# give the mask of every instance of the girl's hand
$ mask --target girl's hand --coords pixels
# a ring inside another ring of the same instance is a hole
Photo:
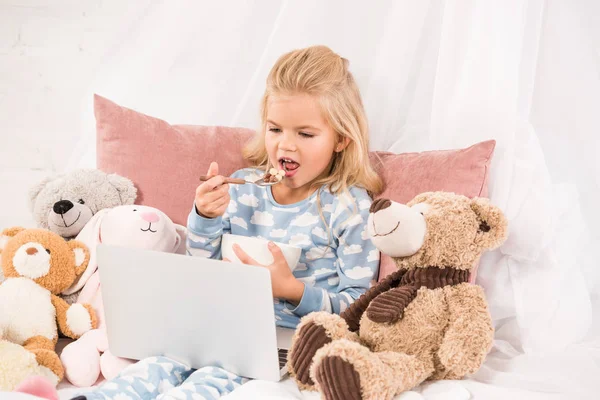
[[[268,247],[274,258],[274,262],[269,265],[261,265],[252,258],[236,244],[233,245],[233,249],[238,258],[245,264],[262,266],[270,270],[273,295],[273,297],[285,299],[295,304],[300,303],[304,290],[304,284],[294,277],[280,248],[272,242],[268,242]]]
[[[227,209],[230,201],[229,189],[229,185],[224,183],[224,177],[218,174],[218,165],[216,162],[212,162],[207,173],[208,176],[212,176],[214,177],[204,182],[197,187],[195,198],[195,206],[198,214],[207,218],[215,218],[223,215]]]

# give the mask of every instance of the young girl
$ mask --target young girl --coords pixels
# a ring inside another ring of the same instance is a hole
[[[215,162],[211,164],[207,174],[213,177],[197,187],[194,205],[188,219],[188,241],[191,254],[220,258],[220,240],[223,233],[259,237],[300,247],[302,251],[299,263],[292,274],[278,246],[268,243],[275,262],[264,267],[270,270],[277,325],[295,328],[302,316],[314,311],[326,311],[339,314],[366,291],[378,272],[379,252],[366,236],[366,224],[371,203],[369,193],[378,194],[382,188],[382,182],[369,164],[367,122],[358,88],[348,68],[348,62],[324,46],[316,46],[287,53],[278,60],[269,74],[261,109],[262,126],[254,142],[245,149],[245,156],[257,166],[235,172],[232,177],[256,180],[272,167],[286,171],[282,182],[267,188],[250,185],[227,185]],[[207,367],[194,371],[163,356],[144,360],[124,370],[120,376],[86,397],[90,399],[110,398],[123,390],[132,399],[154,397],[165,399],[178,398],[213,399],[230,392],[245,381],[241,378],[216,367]],[[239,246],[234,246],[235,253],[242,262],[257,265]]]

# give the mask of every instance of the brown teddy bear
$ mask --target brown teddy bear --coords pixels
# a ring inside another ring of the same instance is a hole
[[[497,247],[503,243],[507,234],[507,222],[502,212],[483,198],[470,199],[464,196],[445,192],[430,192],[418,195],[405,206],[383,198],[372,202],[368,224],[368,231],[376,247],[393,258],[399,269],[370,289],[339,316],[322,312],[312,313],[303,318],[296,331],[288,357],[288,369],[301,388],[319,390],[326,399],[389,399],[418,385],[425,380],[459,379],[479,369],[491,347],[494,332],[483,289],[469,282],[470,272],[478,262],[483,251]]]
[[[70,306],[56,295],[70,286],[87,267],[89,260],[89,251],[83,243],[75,240],[67,241],[57,234],[45,229],[27,229],[16,227],[4,230],[0,236],[0,249],[2,257],[2,267],[6,280],[0,284],[0,340],[20,345],[34,355],[39,366],[47,369],[60,381],[63,377],[63,367],[55,350],[58,335],[57,328],[67,336],[76,339],[89,330],[95,328],[97,324],[96,316],[91,306],[84,304],[74,304]],[[13,382],[10,374],[19,372],[14,370],[14,360],[0,353],[0,382]],[[0,346],[0,349],[12,349],[8,346]],[[4,365],[6,361],[12,365]]]

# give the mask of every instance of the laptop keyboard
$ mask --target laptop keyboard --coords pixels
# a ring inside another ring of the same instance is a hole
[[[280,370],[286,366],[287,360],[288,350],[286,349],[278,349],[279,363]]]

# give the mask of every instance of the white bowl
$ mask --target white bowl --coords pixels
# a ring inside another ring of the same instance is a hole
[[[252,237],[229,234],[223,234],[221,245],[222,257],[227,258],[233,262],[241,262],[233,250],[233,244],[237,244],[252,258],[262,265],[268,265],[274,262],[273,257],[268,247],[268,240]],[[296,267],[301,255],[301,249],[287,244],[274,242],[281,250],[292,272]]]

